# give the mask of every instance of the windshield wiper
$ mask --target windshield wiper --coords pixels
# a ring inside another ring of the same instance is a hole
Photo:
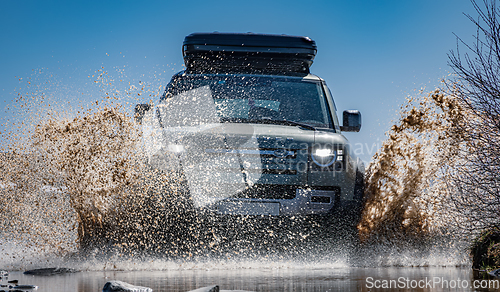
[[[288,120],[279,120],[267,119],[263,118],[265,119],[249,120],[246,121],[250,123],[255,123],[270,124],[283,125],[296,126],[304,128],[311,130],[316,130],[316,128],[310,125],[302,123],[292,121]]]
[[[287,120],[275,120],[267,118],[259,119],[255,119],[235,118],[229,118],[225,117],[220,120],[224,122],[246,123],[270,124],[295,126],[305,128],[309,130],[316,130],[316,128],[315,127],[308,124],[301,123],[293,121]]]

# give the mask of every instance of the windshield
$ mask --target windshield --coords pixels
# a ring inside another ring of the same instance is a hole
[[[178,76],[170,85],[166,94],[164,100],[187,91],[203,87],[209,88],[217,114],[222,121],[237,122],[282,121],[289,121],[324,128],[333,128],[324,93],[320,82],[303,81],[297,78],[275,77],[233,76],[199,75],[197,76]]]

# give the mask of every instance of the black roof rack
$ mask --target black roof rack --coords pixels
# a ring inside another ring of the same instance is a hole
[[[240,72],[286,74],[300,73],[305,74],[309,73],[309,68],[312,64],[317,51],[316,43],[307,37],[280,35],[245,33],[219,33],[194,33],[185,37],[182,49],[185,64],[188,72],[208,72],[212,73],[225,72]]]

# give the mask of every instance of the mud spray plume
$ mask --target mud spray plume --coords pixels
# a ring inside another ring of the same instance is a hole
[[[102,242],[113,243],[111,239],[124,236],[126,227],[116,230],[120,220],[127,222],[126,218],[139,214],[145,206],[146,195],[153,187],[147,184],[142,188],[147,177],[140,149],[141,132],[124,106],[120,105],[116,97],[106,90],[103,97],[86,109],[82,106],[72,114],[67,114],[67,103],[53,101],[50,93],[55,89],[50,87],[42,88],[39,84],[50,84],[53,80],[38,72],[29,83],[25,93],[20,93],[7,109],[10,116],[3,126],[7,129],[1,133],[3,140],[0,164],[0,235],[5,239],[0,246],[11,261],[14,249],[20,255],[40,256],[46,254],[64,255],[89,245],[100,236]],[[131,220],[130,224],[137,224],[137,220]],[[63,118],[66,114],[73,118]]]
[[[3,235],[16,238],[20,241],[36,238],[40,242],[36,246],[50,249],[59,248],[61,252],[65,249],[72,250],[76,244],[81,244],[87,233],[96,227],[102,226],[104,215],[108,218],[120,211],[120,201],[129,195],[127,191],[137,180],[141,169],[137,162],[137,140],[139,136],[137,129],[129,117],[121,111],[120,107],[104,107],[98,110],[85,112],[79,117],[69,120],[50,118],[36,125],[30,136],[20,145],[16,143],[10,146],[11,151],[2,154],[0,179],[3,187],[1,195],[2,205],[0,214],[3,224],[10,225],[2,230]],[[71,232],[76,228],[78,233],[75,239]],[[73,240],[66,240],[69,235]]]
[[[31,139],[33,146],[41,157],[46,161],[45,176],[46,184],[53,185],[63,185],[77,216],[78,230],[78,239],[84,238],[86,229],[95,226],[102,226],[103,216],[109,212],[114,213],[118,211],[117,200],[125,196],[129,187],[136,182],[140,169],[135,162],[138,133],[131,120],[118,108],[111,108],[105,107],[93,113],[87,113],[70,121],[50,120],[42,124],[37,125]]]
[[[415,98],[408,98],[406,103],[401,109],[401,116],[398,123],[393,126],[387,134],[388,137],[367,168],[366,177],[366,191],[367,199],[363,212],[362,219],[358,226],[362,241],[420,240],[424,237],[438,231],[453,219],[448,207],[449,190],[447,182],[448,169],[453,167],[459,158],[458,150],[462,142],[461,132],[457,131],[467,118],[467,113],[454,95],[435,90],[434,92]]]

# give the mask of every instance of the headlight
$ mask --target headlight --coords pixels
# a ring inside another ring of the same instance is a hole
[[[311,154],[313,162],[317,165],[321,167],[328,167],[332,165],[336,160],[337,156],[337,152],[333,149],[329,148],[314,148]]]

